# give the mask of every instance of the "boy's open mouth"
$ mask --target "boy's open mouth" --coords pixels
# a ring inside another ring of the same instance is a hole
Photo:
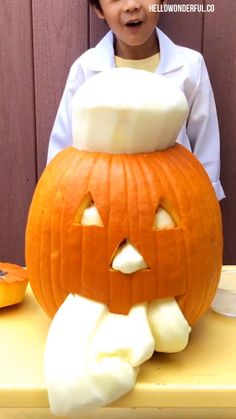
[[[141,20],[131,20],[127,22],[126,25],[126,26],[130,27],[139,26],[143,23],[142,22]]]

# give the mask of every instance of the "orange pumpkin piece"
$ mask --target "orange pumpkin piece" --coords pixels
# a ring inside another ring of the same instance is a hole
[[[69,293],[77,293],[85,297],[107,304],[111,312],[127,314],[132,305],[141,302],[150,302],[158,298],[175,297],[185,317],[190,325],[194,324],[209,307],[215,293],[220,275],[222,259],[222,236],[220,208],[210,181],[203,167],[191,153],[179,144],[166,150],[150,153],[142,153],[133,155],[80,151],[72,147],[60,152],[46,168],[37,186],[30,209],[26,233],[26,259],[30,282],[37,299],[49,315],[53,316]],[[130,242],[146,261],[147,268],[128,274],[112,269],[112,262],[117,249],[126,241]],[[174,227],[160,230],[154,229],[154,221],[158,208],[164,208],[174,221]],[[100,225],[82,225],[81,220],[85,209],[95,206],[101,220]]]
[[[9,263],[0,263],[0,307],[4,307],[16,304],[21,302],[24,298],[25,293],[28,281],[28,275],[26,269],[18,265]]]

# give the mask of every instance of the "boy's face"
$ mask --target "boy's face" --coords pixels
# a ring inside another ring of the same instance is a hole
[[[102,13],[98,10],[94,9],[99,18],[105,19],[108,25],[116,37],[116,53],[124,58],[145,58],[156,53],[158,49],[155,27],[157,26],[159,19],[159,13],[155,12],[149,11],[149,5],[158,5],[163,4],[163,0],[152,1],[154,0],[100,0],[100,2]],[[132,57],[132,51],[135,55]]]

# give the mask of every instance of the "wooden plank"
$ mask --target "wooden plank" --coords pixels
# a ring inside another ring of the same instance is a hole
[[[206,14],[205,18],[204,35],[204,54],[208,67],[215,95],[219,119],[221,136],[221,162],[222,160],[221,175],[222,183],[228,199],[223,200],[221,205],[223,218],[224,230],[224,264],[236,264],[236,190],[235,186],[236,172],[235,158],[236,154],[235,114],[236,104],[236,62],[235,58],[236,48],[236,29],[235,25],[236,17],[236,13],[235,0],[210,1],[206,3],[215,3],[215,12]]]
[[[0,87],[1,94],[0,109],[0,155],[1,159],[0,190],[1,201],[0,208],[0,260],[24,264],[24,233],[28,208],[35,183],[35,120],[34,107],[32,51],[31,0],[1,0],[0,29],[0,66],[1,70]]]
[[[160,27],[176,44],[197,50],[198,51],[202,52],[202,41],[203,19],[203,13],[197,11],[195,12],[161,12],[160,21]],[[204,0],[197,0],[193,1],[185,0],[176,0],[172,2],[167,2],[168,5],[176,4],[177,5],[186,5],[190,4],[202,6],[204,5]]]
[[[88,48],[88,8],[84,3],[77,0],[32,0],[33,13],[34,51],[35,81],[36,111],[37,117],[36,134],[37,132],[38,168],[39,176],[45,165],[49,138],[60,99],[63,92],[66,80],[70,67],[76,58]]]
[[[89,31],[89,42],[90,48],[94,47],[102,38],[109,30],[109,28],[106,23],[105,21],[99,19],[94,12],[91,7],[89,16],[90,20]]]

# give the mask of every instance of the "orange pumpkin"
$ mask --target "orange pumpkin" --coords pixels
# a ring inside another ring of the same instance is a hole
[[[9,263],[0,263],[0,307],[4,307],[15,304],[19,303],[23,300],[28,281],[28,274],[26,270],[22,267],[18,265]]]
[[[105,153],[81,151],[71,147],[59,153],[45,170],[37,186],[30,209],[26,233],[26,257],[28,272],[32,288],[39,302],[50,316],[53,316],[68,294],[75,293],[107,304],[112,312],[127,314],[132,305],[141,302],[149,302],[158,298],[175,297],[185,317],[191,326],[208,308],[215,293],[219,279],[221,267],[222,247],[221,217],[218,203],[210,181],[202,166],[189,151],[179,144],[166,150],[145,154],[128,155],[124,154],[116,155]],[[147,264],[148,268],[129,274],[113,270],[111,264],[115,253],[124,240],[128,240],[140,252]],[[93,201],[102,219],[102,226],[81,226],[81,218],[84,208]],[[175,222],[175,227],[158,231],[153,227],[155,214],[159,206],[165,208]]]

